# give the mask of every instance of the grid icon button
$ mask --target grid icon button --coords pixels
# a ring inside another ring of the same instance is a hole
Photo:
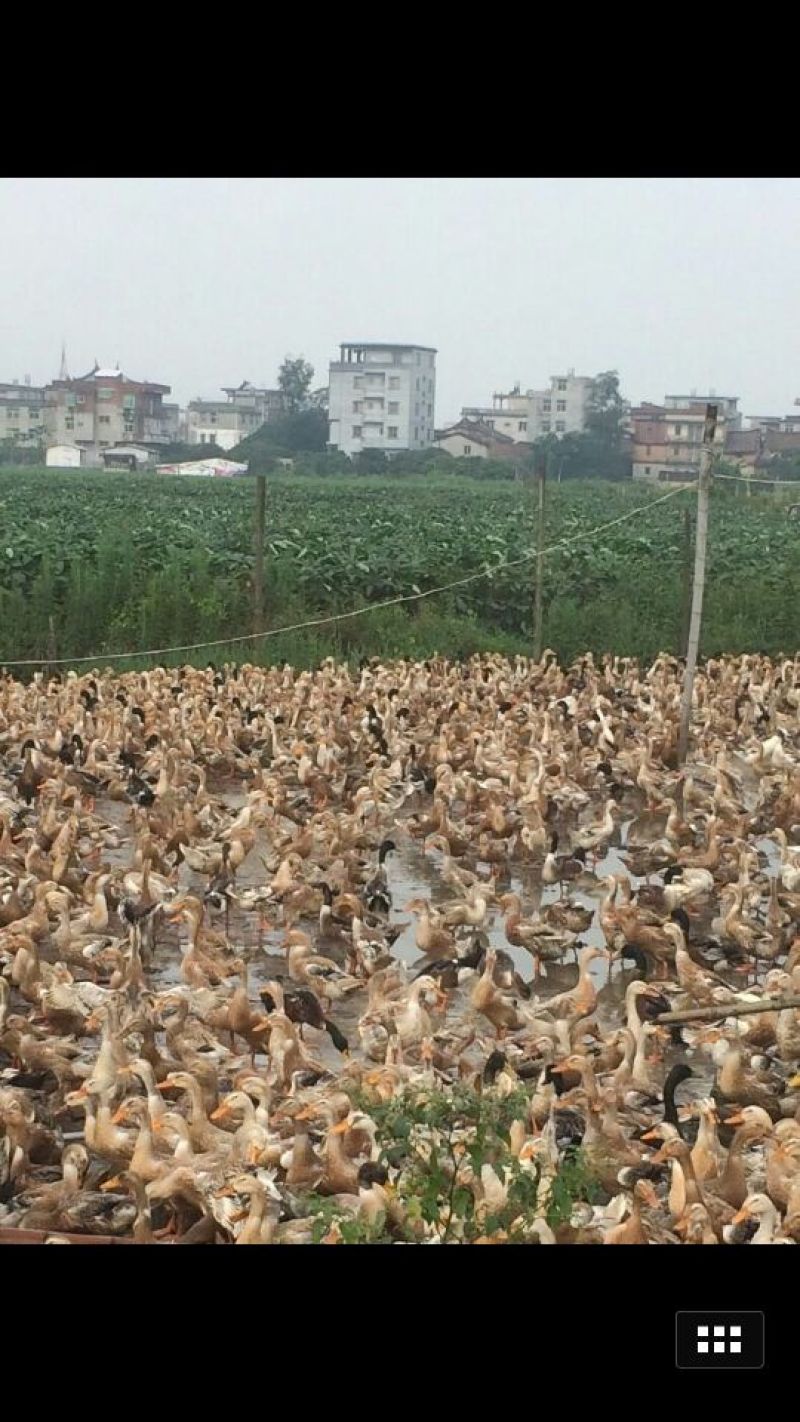
[[[729,1313],[725,1312],[683,1312],[676,1313],[676,1366],[681,1369],[703,1368],[758,1369],[764,1366],[764,1315],[760,1312]]]

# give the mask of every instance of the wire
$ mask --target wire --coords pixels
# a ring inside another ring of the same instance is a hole
[[[748,475],[735,475],[715,472],[713,476],[714,480],[721,479],[742,482],[749,484],[757,483],[780,488],[785,486],[789,487],[794,486],[800,487],[800,480],[770,479],[752,477]]]
[[[226,647],[273,638],[286,633],[328,625],[400,604],[414,602],[465,586],[508,568],[516,567],[593,537],[648,511],[652,508],[696,486],[692,483],[678,484],[664,495],[596,527],[557,541],[541,551],[530,550],[518,558],[502,561],[495,565],[424,591],[400,595],[345,612],[307,620],[258,632],[184,645],[127,652],[87,654],[65,658],[0,659],[1,667],[58,666],[87,662],[117,661],[159,657],[180,653]]]

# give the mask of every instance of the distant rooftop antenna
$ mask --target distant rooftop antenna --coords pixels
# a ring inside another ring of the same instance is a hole
[[[69,376],[67,362],[65,342],[62,341],[61,361],[59,375],[59,380],[69,380]]]

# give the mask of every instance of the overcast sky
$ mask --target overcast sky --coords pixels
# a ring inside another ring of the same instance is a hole
[[[29,375],[41,384],[57,375],[63,338],[72,375],[117,362],[128,375],[169,383],[181,403],[243,380],[274,385],[283,354],[304,354],[316,368],[315,384],[327,384],[327,363],[343,340],[415,342],[438,347],[436,423],[456,418],[463,404],[486,403],[494,390],[544,386],[550,376],[572,367],[581,375],[617,367],[627,398],[659,400],[667,393],[739,394],[744,414],[788,414],[800,392],[800,181],[791,179],[167,179],[0,179],[0,381]]]

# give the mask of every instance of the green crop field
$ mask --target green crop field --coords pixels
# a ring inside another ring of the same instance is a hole
[[[280,477],[268,481],[266,533],[267,627],[274,627],[427,588],[488,568],[496,571],[466,587],[409,605],[384,609],[329,627],[285,635],[237,650],[239,659],[287,659],[306,665],[326,656],[464,654],[480,650],[531,651],[533,566],[500,568],[533,547],[537,525],[533,488],[438,475],[429,478]],[[76,657],[230,637],[251,631],[253,480],[211,481],[142,475],[4,469],[0,471],[0,658]],[[687,492],[610,530],[551,553],[544,563],[545,642],[567,660],[585,648],[644,656],[679,647],[683,613],[685,553],[684,510],[694,512],[695,496]],[[749,650],[794,651],[800,643],[800,524],[786,517],[791,494],[744,497],[736,485],[716,486],[712,495],[708,576],[702,649],[706,654]],[[554,486],[548,492],[546,543],[583,533],[634,508],[644,509],[665,489],[598,482]]]

